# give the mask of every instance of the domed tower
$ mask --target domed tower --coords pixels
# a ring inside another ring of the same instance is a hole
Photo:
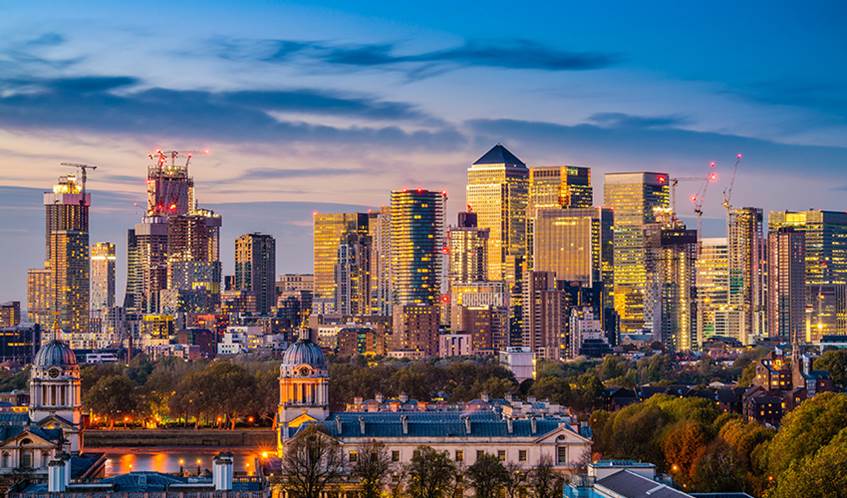
[[[77,453],[82,449],[81,433],[82,409],[80,371],[75,354],[65,342],[55,339],[40,347],[33,361],[30,382],[30,398],[29,415],[32,422],[44,428],[58,428],[62,429],[68,452]]]
[[[280,400],[278,408],[278,419],[280,427],[295,427],[307,421],[322,421],[329,417],[329,378],[327,361],[321,349],[305,335],[285,351],[280,368],[279,384],[280,388]]]

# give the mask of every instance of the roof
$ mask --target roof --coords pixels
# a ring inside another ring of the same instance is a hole
[[[684,498],[692,496],[664,484],[630,471],[626,470],[622,470],[596,481],[595,486],[610,491],[623,498]]]
[[[39,349],[33,361],[33,365],[37,367],[46,368],[53,366],[67,367],[78,365],[76,356],[69,346],[61,340],[53,339]]]
[[[503,164],[526,167],[525,163],[513,154],[501,144],[498,143],[476,161],[473,163],[474,165],[493,164]]]
[[[324,354],[318,345],[307,338],[301,338],[293,344],[284,352],[282,360],[282,366],[293,367],[304,364],[311,366],[316,369],[323,370],[327,370],[327,362]]]
[[[536,433],[532,432],[530,419],[516,419],[512,420],[513,430],[509,434],[507,421],[494,411],[473,411],[469,412],[449,411],[441,412],[341,412],[331,414],[327,420],[320,422],[325,431],[333,437],[344,438],[370,437],[375,438],[413,438],[418,437],[441,438],[453,437],[462,438],[472,437],[477,438],[540,437],[555,431],[563,424],[570,430],[566,419],[558,418],[536,418]],[[403,433],[402,417],[406,417],[408,424],[408,433]],[[465,418],[470,420],[471,432],[467,434]],[[365,431],[362,435],[360,419],[364,421]],[[289,436],[293,436],[299,429],[292,428]],[[336,419],[342,423],[340,432]]]
[[[214,486],[211,478],[182,477],[177,475],[148,471],[138,471],[101,479],[88,483],[80,484],[68,489],[69,493],[76,492],[78,487],[80,492],[84,490],[87,484],[100,487],[107,485],[112,492],[133,493],[163,492],[174,486],[172,490],[184,491],[195,487],[208,489]],[[241,480],[236,478],[233,482],[233,491],[258,491],[263,489],[263,484],[260,480],[254,479]],[[29,485],[21,492],[25,494],[42,495],[47,493],[47,483]],[[102,493],[103,489],[98,489]]]
[[[16,437],[28,430],[32,434],[48,441],[55,442],[59,441],[61,439],[62,433],[61,429],[44,429],[35,425],[30,426],[28,427],[24,425],[0,425],[0,443]]]

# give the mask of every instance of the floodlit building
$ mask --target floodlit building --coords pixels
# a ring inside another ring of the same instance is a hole
[[[367,233],[369,220],[367,213],[313,213],[313,236],[314,286],[313,290],[315,299],[328,299],[334,301],[336,293],[335,271],[337,262],[339,245],[344,235],[353,232]]]
[[[726,238],[705,238],[700,240],[700,251],[695,264],[696,268],[697,322],[697,335],[698,343],[702,345],[704,341],[713,336],[732,337],[730,333],[729,292],[729,248]]]
[[[620,333],[637,333],[645,329],[655,332],[653,312],[657,309],[656,296],[648,294],[648,286],[655,278],[655,269],[651,265],[648,247],[648,228],[657,222],[657,211],[670,209],[669,176],[665,173],[638,172],[634,173],[609,173],[605,174],[604,206],[614,211],[614,298],[615,308],[620,318]]]

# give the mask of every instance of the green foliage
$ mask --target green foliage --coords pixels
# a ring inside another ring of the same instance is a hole
[[[419,446],[414,452],[411,460],[407,467],[409,495],[413,498],[441,498],[447,496],[451,493],[457,470],[455,465],[447,454],[426,446]]]
[[[116,374],[100,377],[96,383],[87,393],[85,400],[86,405],[96,414],[107,417],[110,427],[113,427],[116,420],[125,416],[135,416],[136,400],[135,392],[137,387],[127,376]]]
[[[787,470],[778,477],[776,486],[767,493],[767,498],[793,498],[797,497],[812,498],[842,498],[847,497],[847,429],[843,429],[826,444],[816,451],[792,462]]]
[[[509,473],[496,456],[486,453],[481,456],[476,462],[467,469],[466,475],[475,491],[476,498],[496,498],[503,487],[509,480]]]
[[[30,368],[26,367],[16,372],[9,370],[0,370],[0,392],[6,392],[16,390],[24,390],[27,388],[28,384]]]
[[[829,372],[830,377],[834,384],[842,388],[847,388],[847,350],[830,350],[825,352],[818,358],[814,361],[814,368],[818,370],[824,370]]]

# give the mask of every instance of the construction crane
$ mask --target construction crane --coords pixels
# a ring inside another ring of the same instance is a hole
[[[689,198],[693,205],[693,210],[697,220],[697,233],[699,238],[702,226],[703,205],[708,191],[709,185],[717,180],[717,174],[714,170],[718,164],[714,161],[709,163],[709,170],[705,177],[676,177],[671,179],[671,198],[673,215],[675,218],[677,212],[676,207],[677,187],[680,182],[700,182],[700,185],[695,193],[690,196]]]
[[[741,162],[743,158],[743,154],[739,153],[736,156],[736,160],[733,166],[729,184],[723,191],[723,200],[722,205],[727,211],[727,218],[728,220],[732,208],[731,201],[734,185],[736,178],[738,169]]]
[[[177,150],[169,150],[165,151],[158,149],[152,153],[148,154],[148,158],[152,160],[159,169],[168,165],[168,160],[170,160],[170,168],[176,168],[177,166],[176,162],[178,158],[185,157],[185,164],[180,167],[187,169],[194,154],[208,154],[208,150],[185,150],[181,151]]]
[[[86,195],[87,171],[90,170],[96,170],[97,166],[93,165],[78,163],[66,162],[62,162],[61,165],[67,167],[71,167],[76,169],[80,171],[81,181],[81,187],[82,197],[80,203],[84,203],[86,198],[85,193]]]

